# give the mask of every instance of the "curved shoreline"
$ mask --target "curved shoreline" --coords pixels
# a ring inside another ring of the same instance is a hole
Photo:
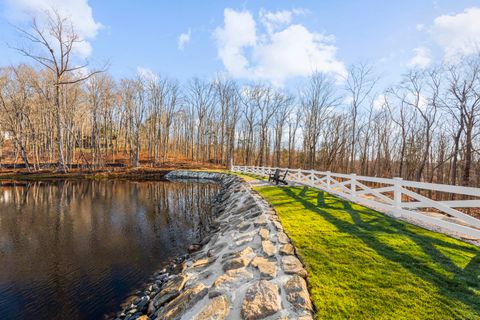
[[[138,298],[117,314],[116,319],[238,319],[311,319],[313,310],[305,279],[308,274],[296,256],[294,248],[285,234],[276,214],[267,202],[256,193],[240,178],[229,174],[191,171],[172,171],[164,177],[171,180],[196,179],[214,181],[220,184],[220,190],[212,207],[212,220],[209,226],[210,233],[195,249],[199,250],[187,256],[178,258],[167,268],[154,275],[152,283],[147,285]]]

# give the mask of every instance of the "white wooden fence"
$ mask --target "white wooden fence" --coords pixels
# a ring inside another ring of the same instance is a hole
[[[389,212],[398,217],[410,218],[451,230],[475,238],[480,238],[480,220],[460,211],[454,208],[480,208],[480,188],[466,187],[450,185],[408,181],[397,178],[390,179],[364,176],[358,176],[354,174],[343,174],[310,170],[279,168],[282,176],[288,170],[286,180],[317,188],[345,199],[385,212]],[[274,173],[277,168],[244,166],[233,166],[231,171],[266,176]],[[436,201],[425,195],[439,192],[458,195],[469,200]],[[444,217],[437,216],[420,211],[428,208],[436,209],[436,213],[444,214]],[[444,219],[449,216],[458,219]]]

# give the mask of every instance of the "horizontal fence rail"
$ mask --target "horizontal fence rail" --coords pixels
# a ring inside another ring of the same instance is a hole
[[[460,208],[480,208],[480,188],[467,187],[410,181],[403,180],[399,178],[390,179],[364,176],[358,176],[354,174],[343,174],[311,170],[246,166],[232,166],[232,171],[242,173],[264,176],[273,175],[278,168],[282,176],[287,170],[286,180],[322,190],[351,201],[382,211],[391,213],[396,217],[411,218],[425,223],[443,228],[475,238],[480,238],[480,220],[457,209]],[[453,199],[447,200],[433,200],[432,194],[447,195]],[[425,208],[430,208],[434,213],[427,214]],[[455,198],[462,198],[462,200],[455,200]]]

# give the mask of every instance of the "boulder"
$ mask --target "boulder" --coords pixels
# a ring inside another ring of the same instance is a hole
[[[247,257],[239,257],[241,258],[236,258],[226,261],[223,265],[223,270],[226,271],[234,269],[236,269],[248,266],[251,260],[251,258]]]
[[[160,313],[157,317],[157,319],[164,319],[175,320],[179,319],[183,316],[186,311],[192,308],[194,304],[201,300],[207,293],[207,288],[201,282],[193,287],[190,288],[184,291],[173,300],[168,303]]]
[[[270,241],[269,240],[266,240],[262,241],[262,249],[265,254],[266,255],[270,257],[275,255],[277,251],[277,249],[274,244]]]
[[[158,307],[178,296],[180,292],[183,288],[188,279],[188,277],[184,275],[180,275],[173,278],[167,282],[162,290],[153,298],[154,306]]]
[[[218,295],[223,292],[227,292],[233,288],[252,279],[254,275],[245,268],[239,268],[237,269],[229,270],[224,274],[218,277],[214,282],[212,288],[209,293],[210,297]]]
[[[251,227],[251,223],[249,223],[245,221],[244,221],[238,225],[238,230],[242,232],[247,230]]]
[[[243,246],[245,244],[252,242],[253,238],[254,237],[242,237],[244,238],[240,238],[240,239],[235,241],[235,245],[238,247]]]
[[[277,230],[278,231],[283,231],[283,227],[279,221],[275,221],[274,219],[273,223]]]
[[[231,252],[226,254],[221,257],[224,259],[236,258],[243,257],[252,257],[255,255],[253,250],[251,247],[247,247],[243,249],[243,250],[235,252]]]
[[[252,248],[251,247],[247,247],[242,250],[238,252],[230,253],[223,256],[224,261],[223,266],[223,270],[226,271],[243,267],[248,266],[251,260],[255,255]]]
[[[290,274],[296,274],[304,278],[308,277],[307,276],[307,273],[302,264],[296,257],[292,255],[290,255],[282,257],[282,267],[285,273]]]
[[[278,232],[277,234],[277,238],[280,243],[282,244],[286,244],[290,242],[288,236],[283,232]]]
[[[215,257],[210,257],[212,258],[204,258],[197,260],[193,263],[191,267],[194,268],[198,268],[205,267],[213,263],[216,259]]]
[[[271,282],[264,280],[260,280],[248,288],[243,301],[241,311],[242,318],[245,320],[250,320],[263,319],[276,313],[281,309],[281,301],[279,293],[279,289],[277,285]]]
[[[295,251],[293,245],[289,243],[282,245],[279,251],[281,255],[293,255]]]
[[[201,244],[193,244],[188,247],[188,252],[191,253],[192,253],[201,249],[202,245],[201,247]]]
[[[252,260],[251,265],[259,269],[262,278],[266,278],[270,279],[275,277],[277,273],[277,267],[275,262],[272,262],[262,257],[256,257]]]
[[[259,219],[258,217],[254,223],[254,225],[258,227],[259,226],[265,226],[267,224],[267,220],[266,220],[265,216],[260,216]]]
[[[306,282],[303,278],[297,275],[294,275],[288,280],[284,286],[285,291],[287,300],[297,309],[302,309],[311,312],[312,310],[312,304],[310,300]]]
[[[223,294],[210,300],[208,303],[198,314],[193,317],[193,320],[222,320],[226,318],[229,313],[230,305],[228,300]]]
[[[261,229],[260,227],[259,234],[263,241],[264,240],[269,240],[270,237],[270,233],[268,229],[262,227]]]

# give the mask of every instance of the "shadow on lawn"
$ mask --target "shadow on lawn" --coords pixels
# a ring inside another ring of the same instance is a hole
[[[355,236],[383,257],[400,264],[412,273],[435,285],[444,296],[464,303],[470,306],[480,314],[480,299],[476,291],[480,290],[480,251],[473,247],[461,245],[444,241],[428,234],[417,233],[407,227],[407,223],[399,221],[364,207],[360,210],[352,209],[352,203],[337,198],[320,191],[317,198],[318,206],[308,201],[287,187],[282,191],[299,202],[307,209],[322,216],[327,221],[337,227],[340,232],[347,233]],[[376,238],[376,233],[386,234],[384,233],[398,234],[409,238],[425,252],[431,258],[434,263],[454,275],[450,277],[433,268],[428,262],[407,253],[399,251]],[[460,268],[447,256],[437,249],[435,245],[469,252],[475,255],[464,269]],[[351,216],[353,224],[338,218],[324,209],[342,210]],[[361,214],[373,216],[377,219],[366,221],[361,219]]]

